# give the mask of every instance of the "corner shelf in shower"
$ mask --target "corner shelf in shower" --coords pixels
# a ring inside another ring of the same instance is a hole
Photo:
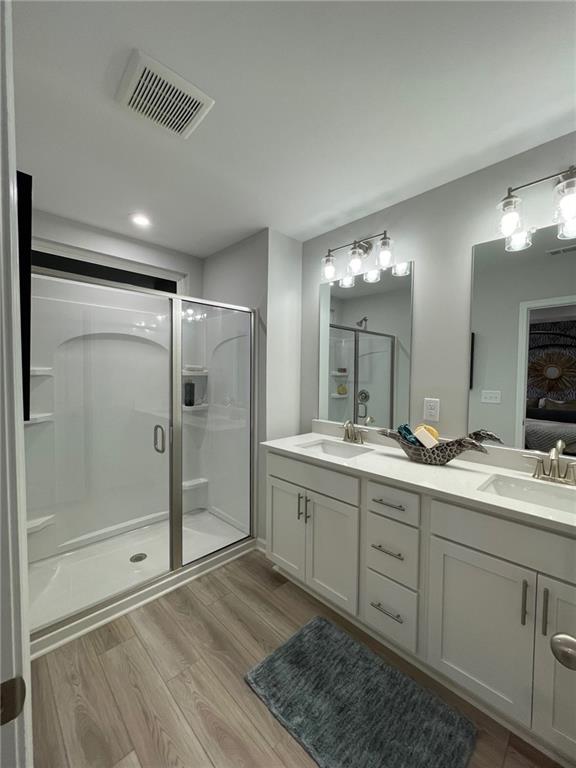
[[[346,378],[348,377],[348,373],[341,372],[335,371],[331,371],[329,376],[341,378]]]
[[[349,394],[343,394],[331,393],[330,396],[331,399],[344,399],[348,398]]]
[[[26,524],[27,532],[28,535],[38,532],[42,530],[48,526],[54,523],[54,513],[49,515],[45,516],[28,520]]]
[[[53,376],[53,367],[44,367],[36,366],[30,368],[30,377],[48,377]]]
[[[48,422],[52,422],[54,419],[54,413],[39,413],[37,414],[30,414],[29,420],[25,421],[24,424],[25,426],[29,426],[40,423]]]
[[[183,491],[191,490],[208,485],[208,478],[197,478],[190,480],[186,480],[182,482],[182,487]]]
[[[182,411],[185,412],[195,412],[207,410],[209,408],[209,404],[199,404],[197,405],[191,406],[187,406],[183,405],[182,407]]]
[[[186,369],[182,369],[182,377],[204,377],[208,376],[208,370],[204,369],[192,370]]]

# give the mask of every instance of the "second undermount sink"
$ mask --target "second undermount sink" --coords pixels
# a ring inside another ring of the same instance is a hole
[[[349,443],[326,440],[316,440],[311,442],[298,445],[298,448],[307,450],[315,454],[331,456],[346,459],[353,458],[372,451],[373,449],[361,445],[357,445]]]
[[[556,485],[550,482],[535,480],[527,480],[501,475],[493,475],[480,486],[478,490],[487,493],[545,507],[552,509],[576,514],[576,487]]]

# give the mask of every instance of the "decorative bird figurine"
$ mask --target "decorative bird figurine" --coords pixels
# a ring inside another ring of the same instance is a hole
[[[494,433],[488,430],[484,429],[480,429],[473,432],[469,433],[468,437],[480,443],[487,441],[503,444],[502,439]]]
[[[470,450],[484,453],[488,453],[487,449],[478,441],[469,436],[442,442],[431,448],[415,446],[404,439],[397,431],[388,429],[379,430],[379,434],[389,438],[397,442],[411,460],[420,463],[432,465],[444,465],[464,452]]]

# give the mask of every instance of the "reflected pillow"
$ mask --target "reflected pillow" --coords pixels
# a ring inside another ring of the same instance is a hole
[[[541,398],[540,403],[540,407],[550,410],[576,410],[576,400],[568,400],[564,401],[556,400],[548,398]]]

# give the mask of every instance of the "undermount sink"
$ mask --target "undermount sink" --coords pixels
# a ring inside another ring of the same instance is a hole
[[[478,488],[478,491],[542,506],[552,509],[576,514],[576,488],[558,485],[544,481],[519,479],[502,475],[493,475]]]
[[[315,441],[298,445],[297,447],[317,454],[331,456],[345,459],[349,458],[353,458],[372,451],[373,449],[364,446],[341,442],[322,440]]]

